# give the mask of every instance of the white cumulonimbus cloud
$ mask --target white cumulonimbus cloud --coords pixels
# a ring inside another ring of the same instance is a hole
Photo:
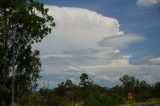
[[[120,25],[116,19],[103,16],[102,15],[92,11],[85,9],[77,8],[65,7],[49,6],[45,6],[50,9],[49,14],[52,15],[54,17],[56,25],[54,29],[53,28],[53,33],[45,38],[39,46],[41,50],[41,52],[45,51],[46,52],[54,51],[55,52],[60,52],[66,50],[77,50],[87,48],[94,48],[98,46],[98,43],[96,42],[103,40],[105,37],[118,36],[122,34],[123,34],[123,32],[119,30]],[[52,45],[49,47],[48,49],[48,45]]]
[[[39,44],[34,47],[38,48],[41,52],[42,54],[51,53],[74,50],[87,49],[99,49],[100,47],[99,41],[102,45],[111,48],[112,46],[113,51],[118,50],[120,45],[120,47],[126,47],[130,43],[132,43],[144,39],[140,36],[136,35],[131,35],[129,36],[124,34],[120,29],[120,25],[117,19],[104,16],[96,12],[85,9],[79,8],[65,7],[49,6],[45,6],[50,9],[49,10],[49,14],[53,16],[55,20],[56,25],[54,29],[53,27],[53,32],[48,36]]]
[[[150,6],[160,4],[160,0],[137,0],[137,5],[144,6]]]

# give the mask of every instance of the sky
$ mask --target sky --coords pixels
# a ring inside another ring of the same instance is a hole
[[[45,4],[45,8],[49,8],[49,14],[54,17],[56,25],[53,29],[51,34],[44,38],[41,43],[35,44],[33,48],[38,49],[41,53],[42,68],[42,72],[40,73],[42,77],[39,81],[41,87],[47,87],[52,88],[57,86],[57,84],[68,79],[72,80],[74,83],[79,84],[79,77],[82,73],[86,73],[90,75],[94,82],[102,86],[107,87],[112,87],[117,84],[121,84],[119,78],[125,74],[134,76],[141,80],[146,80],[147,82],[152,84],[156,82],[160,81],[160,37],[160,0],[41,0],[39,1]]]

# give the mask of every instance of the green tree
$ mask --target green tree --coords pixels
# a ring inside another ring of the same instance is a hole
[[[61,97],[60,96],[56,96],[53,91],[54,90],[44,89],[40,89],[39,93],[40,93],[42,97],[41,106],[59,106],[61,99]]]
[[[86,73],[82,73],[80,77],[80,81],[79,85],[82,90],[82,97],[83,99],[87,98],[88,94],[89,96],[91,86],[93,85],[93,81],[91,79]]]
[[[118,95],[120,95],[124,97],[126,96],[126,92],[122,86],[117,85],[109,89],[109,91]]]
[[[156,82],[158,83],[155,83],[154,88],[154,93],[155,97],[158,97],[156,98],[160,97],[160,82]]]
[[[146,81],[142,80],[143,81],[139,81],[139,83],[135,90],[136,96],[135,94],[136,98],[135,97],[136,101],[144,101],[151,97],[152,92],[150,91],[152,91],[151,87]]]
[[[7,99],[10,93],[10,90],[5,86],[0,84],[0,105],[3,106],[4,105],[4,101],[10,102],[7,100],[9,99]]]
[[[89,86],[93,84],[93,82],[89,76],[85,73],[82,73],[80,77],[80,84],[79,82],[80,87],[85,87]]]
[[[135,87],[138,86],[139,82],[140,81],[133,76],[125,75],[121,77],[120,80],[122,82],[123,86],[125,88],[126,94],[126,98],[129,91],[130,92],[134,93]]]
[[[77,85],[73,84],[74,83],[70,80],[65,80],[67,81],[64,81],[59,84],[58,85],[58,86],[55,90],[58,95],[61,96],[65,96],[67,91],[71,89]]]
[[[71,88],[75,86],[75,85],[72,81],[68,79],[67,81],[66,79],[65,86],[67,88]]]
[[[62,86],[66,88],[71,88],[75,86],[75,85],[71,80],[67,79],[64,83],[64,81],[59,84],[58,85],[58,86]]]
[[[140,81],[133,76],[125,75],[121,77],[120,80],[123,84],[123,85],[127,90],[131,90],[136,86],[137,86],[139,82]]]
[[[34,86],[35,87],[37,79],[40,78],[39,73],[41,70],[41,66],[39,54],[39,51],[35,50],[34,52],[32,49],[32,44],[35,43],[40,42],[46,35],[50,33],[53,26],[55,25],[53,21],[53,17],[51,17],[48,13],[48,9],[44,8],[44,5],[34,0],[2,0],[0,4],[0,56],[1,60],[0,61],[0,84],[1,84],[11,90],[10,86],[12,77],[8,76],[11,74],[12,56],[12,51],[14,46],[16,51],[15,53],[16,79],[16,95],[23,96],[21,95],[26,93],[23,93],[29,90]]]

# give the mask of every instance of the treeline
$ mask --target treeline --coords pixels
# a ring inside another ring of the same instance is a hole
[[[133,97],[131,101],[139,102],[143,102],[149,99],[150,98],[159,98],[160,96],[160,82],[158,82],[153,85],[148,84],[145,80],[141,81],[137,79],[133,76],[125,75],[120,78],[121,83],[122,81],[122,86],[117,85],[112,88],[101,87],[100,85],[94,83],[92,79],[85,73],[82,73],[80,77],[80,81],[78,85],[74,84],[71,80],[67,80],[60,83],[57,87],[53,89],[41,88],[39,91],[26,93],[22,98],[22,106],[76,106],[76,104],[80,105],[81,106],[117,106],[124,103],[128,98],[128,92],[132,93]]]

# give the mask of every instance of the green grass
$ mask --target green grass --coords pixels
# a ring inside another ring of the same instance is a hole
[[[152,98],[148,100],[148,102],[153,103],[160,103],[160,98]]]
[[[160,102],[160,98],[152,98],[143,103],[138,103],[138,106],[140,106],[144,104],[159,104]]]
[[[134,101],[128,100],[122,105],[120,106],[130,106],[135,103],[134,102]]]
[[[150,99],[145,102],[142,102],[136,103],[135,102],[136,106],[143,106],[145,104],[156,104],[160,103],[160,98],[152,98]],[[128,101],[128,100],[125,102],[126,103],[120,106],[132,106],[132,104],[134,104],[134,101]]]
[[[152,98],[150,99],[145,102],[142,102],[136,103],[135,102],[136,106],[143,106],[145,104],[153,104],[160,103],[160,98]],[[128,100],[122,105],[119,106],[131,106],[135,103],[133,102],[135,101]],[[83,106],[83,102],[81,101],[80,100],[77,104],[77,106]]]
[[[81,101],[80,100],[77,104],[77,106],[83,106],[83,102]]]

